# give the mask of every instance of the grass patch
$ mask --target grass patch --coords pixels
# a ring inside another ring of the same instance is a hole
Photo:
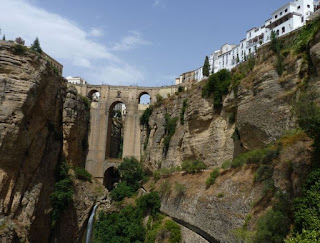
[[[209,177],[206,181],[206,188],[208,188],[215,183],[216,178],[218,177],[220,173],[219,174],[219,169],[217,168],[215,169],[211,172]]]
[[[187,173],[193,174],[198,173],[207,168],[207,167],[202,161],[198,160],[184,160],[182,164],[182,170],[186,172]]]
[[[186,99],[183,101],[183,105],[180,113],[180,124],[183,125],[184,125],[184,115],[188,105],[188,99]]]
[[[179,118],[175,117],[171,118],[169,114],[167,112],[165,115],[165,136],[163,141],[164,147],[164,154],[166,155],[168,151],[171,139],[175,132],[176,127],[178,119]]]
[[[162,168],[155,171],[153,173],[154,180],[157,181],[162,177],[168,176],[174,173],[181,171],[181,167],[172,167],[170,168]]]
[[[75,177],[80,180],[87,181],[91,182],[92,180],[92,176],[85,168],[79,167],[77,167],[74,169],[75,173]]]

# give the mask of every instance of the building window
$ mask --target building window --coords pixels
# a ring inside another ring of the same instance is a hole
[[[278,16],[279,15],[275,15],[275,20]]]
[[[280,16],[282,16],[282,12],[280,12]]]
[[[279,30],[277,30],[276,33],[276,35],[279,35]]]
[[[285,12],[289,11],[287,10],[289,9],[285,9]]]
[[[301,17],[301,21],[303,24],[304,20],[304,17]]]
[[[310,8],[310,5],[307,5],[308,8]]]
[[[299,11],[300,7],[300,6],[298,6],[297,8]]]
[[[285,27],[282,27],[282,33],[285,33]]]

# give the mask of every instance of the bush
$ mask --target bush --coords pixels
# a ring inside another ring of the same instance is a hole
[[[153,172],[154,179],[155,181],[159,180],[162,176],[167,176],[173,174],[173,173],[181,171],[181,168],[179,167],[173,167],[169,168],[162,168],[157,170]]]
[[[183,102],[183,104],[180,115],[180,124],[183,125],[184,125],[184,115],[188,105],[187,101],[188,103],[188,101],[186,98]]]
[[[183,184],[181,184],[177,182],[175,182],[175,189],[176,197],[181,197],[185,195],[186,189],[185,185]]]
[[[179,86],[178,89],[179,94],[180,93],[184,91],[184,87],[183,86]]]
[[[32,45],[30,49],[36,52],[41,54],[42,53],[42,49],[41,49],[39,40],[40,39],[36,38]]]
[[[170,233],[169,242],[172,243],[177,243],[181,242],[182,237],[181,234],[181,229],[179,225],[173,221],[171,220],[167,220],[165,223],[165,227]]]
[[[257,227],[257,231],[255,237],[255,242],[264,243],[279,243],[283,242],[284,237],[286,236],[289,230],[290,224],[289,218],[284,214],[280,211],[271,209],[261,217],[258,220]]]
[[[127,197],[131,197],[135,192],[136,191],[133,187],[129,186],[126,182],[122,182],[118,184],[117,185],[110,193],[111,199],[115,201],[121,201],[125,198]]]
[[[150,125],[149,124],[149,119],[152,114],[153,110],[153,108],[152,107],[148,107],[144,112],[142,116],[140,118],[140,124],[146,126]]]
[[[269,165],[261,164],[260,165],[258,169],[255,174],[255,179],[254,179],[256,182],[260,182],[268,179],[272,177],[273,173],[273,167]]]
[[[72,180],[68,172],[69,168],[69,167],[66,161],[64,161],[59,165],[57,166],[56,173],[56,178],[55,189],[53,193],[51,193],[50,197],[53,210],[52,213],[51,221],[51,225],[53,228],[58,220],[59,220],[60,216],[64,210],[72,201],[73,193],[74,193]]]
[[[219,169],[217,168],[215,169],[211,172],[209,177],[206,181],[206,188],[208,188],[215,183],[216,178],[218,177],[220,173],[219,174]]]
[[[318,230],[311,231],[307,230],[303,230],[301,234],[298,233],[294,235],[295,236],[289,238],[289,239],[284,242],[286,243],[309,243],[320,242],[320,231]]]
[[[98,220],[94,225],[93,232],[93,242],[108,242],[112,243],[127,242],[143,242],[145,237],[146,232],[143,223],[143,217],[141,210],[132,206],[133,205],[128,205],[122,209],[118,212],[114,212],[110,214],[107,214],[103,212],[100,212]]]
[[[24,46],[19,44],[15,44],[17,45],[14,45],[14,54],[17,55],[21,55],[25,54],[28,50],[27,47]]]
[[[294,200],[294,205],[293,209],[294,213],[295,231],[300,233],[304,230],[312,231],[320,229],[320,210],[319,212],[320,204],[320,168],[310,173],[303,189],[303,196]]]
[[[176,117],[171,118],[169,114],[167,112],[165,115],[165,134],[166,134],[163,141],[164,145],[164,151],[165,155],[167,154],[169,147],[170,142],[173,135],[174,135],[177,123],[178,118]]]
[[[137,200],[137,207],[139,208],[145,213],[149,212],[154,216],[158,213],[160,209],[161,203],[160,197],[158,192],[154,191],[152,192],[150,192],[150,193],[143,196],[138,199]]]
[[[187,161],[183,161],[182,166],[182,170],[188,173],[190,173],[195,174],[193,173],[198,173],[207,168],[207,167],[202,161],[196,160],[185,160]]]
[[[77,179],[91,182],[92,178],[92,175],[85,169],[80,167],[76,167],[74,171],[75,171],[75,176]]]
[[[163,104],[163,97],[159,94],[157,94],[156,97],[156,101],[154,105],[156,107],[158,107]]]
[[[220,70],[220,71],[209,76],[208,80],[204,86],[202,92],[202,96],[205,97],[210,97],[213,92],[214,98],[214,106],[218,108],[222,106],[222,97],[228,93],[228,89],[231,83],[232,76],[231,75],[230,71],[229,71],[225,69]]]
[[[144,177],[144,173],[142,168],[141,165],[138,160],[133,157],[129,158],[127,157],[125,158],[124,158],[122,163],[119,165],[118,169],[120,173],[122,181],[127,183],[127,185],[132,187],[135,191],[140,187],[140,181],[142,181]]]
[[[166,180],[160,185],[159,192],[162,197],[167,196],[170,194],[171,190],[171,185],[169,181]]]

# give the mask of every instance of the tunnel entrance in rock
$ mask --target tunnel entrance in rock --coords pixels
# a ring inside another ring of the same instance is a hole
[[[119,182],[120,178],[120,174],[117,168],[113,167],[110,167],[105,171],[103,180],[103,184],[108,190],[109,191],[110,191],[115,188],[114,187],[117,182]]]
[[[123,147],[124,129],[126,114],[126,107],[124,103],[117,101],[112,104],[109,109],[108,126],[107,134],[106,151],[105,158],[121,159],[123,154]]]

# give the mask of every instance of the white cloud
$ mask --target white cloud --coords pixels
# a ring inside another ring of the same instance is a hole
[[[153,5],[154,7],[159,6],[160,2],[160,0],[153,0]]]
[[[131,49],[139,45],[148,43],[143,40],[138,32],[129,32],[130,35],[124,38],[111,49],[89,38],[92,37],[99,37],[103,35],[103,31],[98,28],[93,28],[87,32],[82,29],[79,25],[59,15],[47,11],[33,5],[28,0],[0,0],[1,11],[0,18],[2,33],[6,35],[7,39],[14,39],[19,36],[26,40],[26,45],[30,45],[37,36],[38,36],[43,50],[57,59],[69,70],[78,67],[85,68],[85,75],[94,79],[88,81],[92,83],[101,82],[102,77],[98,77],[96,73],[104,75],[103,79],[108,78],[113,78],[113,80],[120,80],[115,76],[119,75],[125,81],[131,82],[143,80],[143,74],[135,67],[128,65],[112,52],[113,50],[126,50]]]
[[[90,31],[89,35],[93,37],[99,37],[103,36],[103,30],[99,28],[92,28]]]
[[[149,45],[150,43],[142,38],[140,33],[137,31],[129,31],[128,35],[125,37],[119,42],[115,44],[114,45],[112,48],[113,51],[125,51],[133,49],[141,45]]]

